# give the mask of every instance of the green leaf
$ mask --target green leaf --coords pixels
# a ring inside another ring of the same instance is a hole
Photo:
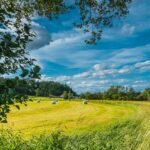
[[[33,72],[35,73],[39,73],[40,71],[40,67],[36,65],[35,67],[34,65]]]
[[[22,74],[19,76],[24,77],[25,77],[29,74],[29,70],[27,69],[21,68],[22,70]]]

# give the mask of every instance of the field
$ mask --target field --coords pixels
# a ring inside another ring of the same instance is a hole
[[[59,101],[56,105],[52,105],[50,101],[46,100],[48,101],[42,101],[39,103],[35,102],[37,101],[27,103],[28,106],[20,105],[20,110],[16,109],[16,107],[11,107],[12,111],[11,112],[8,116],[8,124],[2,124],[3,128],[6,127],[12,128],[16,130],[21,131],[24,135],[28,136],[33,135],[40,134],[44,132],[47,133],[58,130],[63,131],[67,134],[77,133],[84,132],[92,130],[97,130],[104,126],[104,125],[109,124],[118,120],[124,119],[126,117],[133,114],[135,111],[134,107],[121,105],[103,104],[99,104],[95,102],[91,102],[87,105],[83,105],[81,101],[77,102],[75,101],[67,102],[63,101]]]
[[[89,146],[89,149],[99,149],[93,146],[104,147],[100,149],[113,149],[124,150],[128,145],[128,149],[148,150],[150,147],[150,103],[142,102],[128,102],[106,101],[90,101],[87,105],[83,105],[81,101],[64,101],[60,100],[56,105],[52,105],[50,99],[46,98],[37,98],[41,100],[38,104],[35,97],[33,102],[27,102],[27,106],[20,105],[20,111],[13,106],[11,106],[12,111],[8,116],[8,123],[4,124],[0,124],[0,127],[3,132],[0,136],[0,144],[4,144],[1,140],[1,138],[6,136],[6,140],[10,136],[15,132],[21,139],[26,141],[28,146],[34,145],[41,144],[39,149],[46,149],[42,147],[47,144],[57,148],[57,146],[52,145],[57,141],[63,147],[68,145],[68,141],[72,143],[71,145],[72,149],[83,149],[77,146],[80,141],[83,146]],[[7,136],[3,133],[8,131]],[[61,142],[61,138],[65,142],[66,140],[66,143]],[[25,142],[20,141],[20,145]],[[32,149],[38,149],[36,146]],[[52,141],[47,140],[49,139],[53,139]],[[45,143],[45,140],[49,142]],[[16,140],[14,137],[13,135],[14,140]],[[28,143],[30,140],[30,144]]]

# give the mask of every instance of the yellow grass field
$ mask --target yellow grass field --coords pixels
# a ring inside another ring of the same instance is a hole
[[[31,102],[27,102],[28,106],[20,105],[20,110],[16,109],[16,107],[12,106],[11,107],[11,113],[8,114],[8,123],[4,124],[0,124],[0,128],[11,128],[16,131],[20,131],[25,137],[29,137],[33,135],[46,134],[48,134],[55,131],[63,131],[65,135],[66,134],[78,134],[91,131],[97,130],[101,130],[106,126],[133,116],[137,111],[137,106],[129,103],[125,104],[119,103],[113,103],[111,104],[95,102],[96,101],[90,101],[87,105],[83,105],[81,101],[59,101],[56,105],[52,105],[50,99],[40,98],[41,102],[39,104],[35,101]]]

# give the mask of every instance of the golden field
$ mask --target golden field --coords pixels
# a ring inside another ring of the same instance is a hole
[[[18,110],[15,106],[11,106],[11,111],[8,115],[8,123],[6,124],[0,124],[1,128],[11,128],[16,131],[20,131],[24,136],[28,136],[37,135],[44,133],[44,134],[56,131],[62,131],[66,134],[79,134],[85,132],[93,131],[96,130],[100,130],[104,127],[117,121],[119,121],[128,117],[131,117],[136,111],[136,106],[132,105],[127,105],[119,103],[109,103],[100,103],[96,101],[90,101],[87,105],[83,105],[81,101],[64,101],[60,100],[56,105],[51,104],[51,99],[45,98],[37,98],[40,99],[40,103],[37,103],[36,98],[32,98],[35,100],[32,102],[27,102],[27,107],[22,104],[20,105],[20,109]]]

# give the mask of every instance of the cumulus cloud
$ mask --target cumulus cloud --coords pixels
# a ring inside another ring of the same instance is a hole
[[[129,66],[124,66],[120,68],[116,68],[118,67],[115,65],[108,65],[104,64],[106,65],[102,64],[95,64],[93,67],[93,71],[92,76],[95,77],[101,77],[112,76],[116,76],[122,74],[126,74],[131,72],[131,67]]]
[[[93,67],[94,70],[97,71],[104,70],[105,67],[107,67],[101,64],[95,64]]]
[[[121,77],[122,74],[123,76],[127,74],[129,75],[136,74],[136,75],[140,72],[140,68],[143,67],[145,67],[145,65],[149,65],[149,62],[147,61],[144,62],[141,62],[126,66],[118,67],[120,68],[114,68],[116,67],[112,65],[108,66],[99,64],[92,65],[94,66],[89,70],[88,71],[72,75],[73,76],[64,76],[50,77],[44,76],[42,77],[46,80],[51,80],[56,81],[67,84],[72,87],[75,91],[79,93],[87,91],[94,91],[103,90],[107,88],[112,85],[120,85],[129,86],[133,84],[136,88],[139,87],[143,87],[139,84],[142,84],[147,86],[149,85],[145,82],[147,81],[137,80],[137,78],[135,76],[134,79],[122,78]]]
[[[57,81],[62,83],[67,84],[73,88],[77,93],[80,93],[88,91],[95,92],[99,91],[103,91],[110,87],[110,86],[115,85],[121,85],[130,87],[131,86],[137,89],[150,86],[147,80],[136,80],[121,78],[106,78],[102,79],[92,78],[79,78],[77,79],[72,76],[59,76],[55,78],[53,77],[49,77],[43,78],[53,81]]]
[[[90,72],[84,72],[73,76],[74,79],[87,78],[90,76]]]
[[[57,39],[55,34],[54,36],[53,36],[55,40],[54,40],[47,45],[44,46],[35,51],[31,51],[31,55],[39,61],[43,62],[44,61],[48,61],[62,65],[66,66],[67,67],[74,68],[81,67],[85,67],[86,65],[95,63],[94,58],[101,53],[100,51],[96,50],[91,51],[89,50],[80,50],[82,43],[81,45],[81,40],[83,43],[85,36],[86,35],[77,33],[76,32],[68,34],[68,32],[65,32],[57,34]]]

